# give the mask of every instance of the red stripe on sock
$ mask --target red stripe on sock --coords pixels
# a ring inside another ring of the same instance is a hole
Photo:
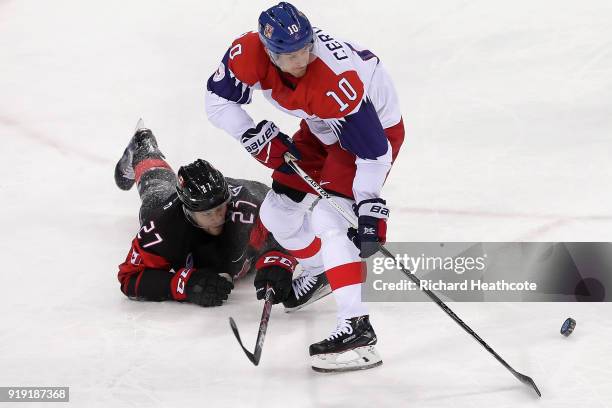
[[[304,259],[312,257],[318,253],[321,247],[321,241],[319,237],[315,237],[313,241],[305,248],[297,250],[289,250],[290,253],[295,257],[299,259]]]
[[[365,281],[367,271],[366,262],[353,262],[355,263],[344,264],[330,269],[325,272],[328,280],[332,289],[335,290],[345,286],[361,283]]]
[[[139,184],[140,179],[145,172],[153,168],[164,168],[171,169],[170,165],[162,159],[154,158],[152,159],[147,159],[143,160],[136,165],[134,169],[135,175],[135,181]]]

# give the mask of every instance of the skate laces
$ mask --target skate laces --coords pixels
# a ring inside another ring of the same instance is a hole
[[[353,328],[350,323],[350,319],[339,319],[337,323],[336,329],[328,336],[326,340],[333,340],[339,337],[344,334],[350,334],[353,332]]]
[[[294,280],[292,284],[296,299],[298,299],[302,296],[306,294],[315,285],[317,281],[317,276],[308,275],[306,276],[301,276]]]

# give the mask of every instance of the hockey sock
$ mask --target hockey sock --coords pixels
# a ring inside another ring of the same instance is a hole
[[[326,271],[326,275],[333,291],[334,297],[338,306],[338,317],[347,319],[368,314],[366,305],[361,301],[361,285],[365,278],[366,271],[364,262],[354,262],[352,263],[337,266]]]

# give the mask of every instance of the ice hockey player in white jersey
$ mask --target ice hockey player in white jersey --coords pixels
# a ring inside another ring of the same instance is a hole
[[[207,84],[206,109],[210,122],[236,138],[254,158],[273,170],[273,184],[262,205],[260,215],[262,222],[282,246],[298,259],[303,268],[304,293],[319,289],[324,275],[328,280],[338,306],[337,327],[327,338],[310,346],[313,369],[320,371],[340,371],[370,368],[381,364],[382,360],[375,348],[377,338],[369,319],[368,309],[361,299],[361,287],[367,274],[364,259],[376,253],[380,244],[385,242],[389,210],[380,192],[404,139],[404,129],[397,96],[391,79],[376,54],[351,42],[341,40],[321,29],[312,27],[306,16],[289,3],[282,2],[261,13],[257,32],[249,32],[234,40]],[[271,121],[262,120],[256,124],[242,106],[250,102],[253,90],[259,90],[277,109],[301,119],[298,131],[290,138]],[[358,228],[354,229],[324,200],[318,200],[313,190],[285,164],[283,157],[287,151],[299,159],[299,165],[343,206],[358,215]]]

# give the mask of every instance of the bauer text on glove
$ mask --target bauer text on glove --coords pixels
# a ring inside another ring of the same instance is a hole
[[[248,129],[242,136],[240,140],[243,146],[250,154],[267,167],[287,173],[293,172],[286,164],[284,160],[284,153],[289,152],[298,159],[300,158],[299,152],[289,137],[280,131],[278,127],[271,121],[263,120],[254,128]]]
[[[353,205],[353,209],[358,217],[358,228],[349,228],[347,235],[360,251],[360,258],[367,258],[376,253],[379,249],[379,245],[386,243],[386,236],[387,222],[389,215],[389,210],[386,205],[386,201],[380,198],[367,199]]]

